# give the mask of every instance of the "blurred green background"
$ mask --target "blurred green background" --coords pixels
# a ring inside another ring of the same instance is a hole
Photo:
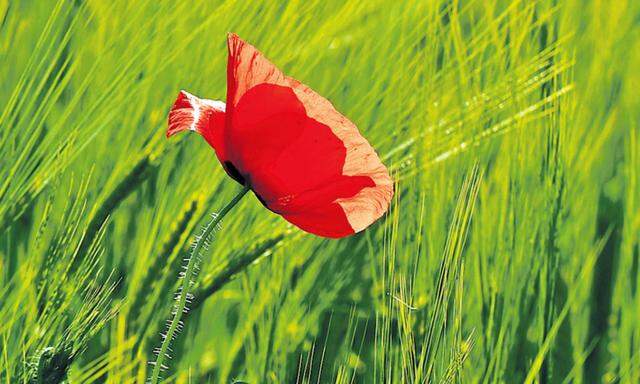
[[[8,383],[143,383],[169,314],[182,263],[194,233],[240,189],[224,172],[205,141],[193,134],[165,140],[166,115],[180,88],[205,98],[225,99],[226,33],[231,30],[253,44],[285,72],[314,88],[357,124],[391,170],[398,185],[390,214],[362,234],[335,242],[302,233],[262,207],[254,196],[247,197],[225,220],[202,264],[192,309],[173,348],[165,377],[180,383],[374,383],[640,383],[640,70],[640,2],[631,0],[395,1],[202,1],[0,0],[0,381]]]

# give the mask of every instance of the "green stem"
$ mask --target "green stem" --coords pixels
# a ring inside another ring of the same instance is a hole
[[[168,354],[169,347],[179,327],[181,319],[184,314],[187,301],[195,272],[196,261],[204,244],[224,217],[242,198],[249,190],[249,187],[245,186],[205,227],[200,237],[198,237],[193,249],[183,276],[182,277],[182,282],[172,318],[168,329],[156,358],[150,382],[152,384],[157,384],[160,380],[159,376],[163,368],[163,363],[165,358]]]

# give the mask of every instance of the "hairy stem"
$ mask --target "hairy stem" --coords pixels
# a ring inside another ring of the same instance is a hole
[[[198,257],[203,247],[220,222],[225,216],[241,199],[248,191],[249,187],[243,187],[243,189],[205,226],[201,235],[197,238],[183,275],[181,276],[182,282],[167,331],[163,336],[163,340],[160,348],[157,352],[156,360],[153,364],[154,366],[150,382],[152,384],[158,384],[160,377],[160,372],[165,368],[163,364],[166,356],[167,358],[170,345],[178,329],[181,328],[181,318],[187,310],[186,305],[190,295],[189,291],[192,287]]]

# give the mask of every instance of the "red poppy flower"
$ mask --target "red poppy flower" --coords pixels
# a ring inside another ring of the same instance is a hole
[[[361,231],[383,215],[388,208],[393,194],[392,180],[373,148],[360,134],[354,124],[336,110],[330,102],[297,80],[286,76],[254,47],[233,34],[228,34],[227,103],[201,99],[182,90],[170,111],[167,136],[186,130],[197,131],[213,147],[226,172],[239,183],[250,187],[261,202],[269,209],[305,231],[325,237],[340,238]]]

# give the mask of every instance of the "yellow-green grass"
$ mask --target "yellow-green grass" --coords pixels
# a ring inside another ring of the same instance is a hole
[[[209,146],[195,135],[164,139],[166,112],[181,88],[203,97],[225,99],[226,32],[233,31],[258,47],[280,67],[330,99],[338,109],[356,123],[388,165],[398,185],[390,213],[362,234],[335,242],[299,232],[248,195],[226,218],[202,262],[193,306],[174,344],[164,377],[177,382],[316,383],[320,382],[575,383],[587,382],[636,383],[640,380],[640,6],[637,1],[522,0],[502,1],[181,1],[120,0],[0,1],[0,382],[68,382],[143,383],[150,375],[153,348],[158,348],[190,242],[210,213],[221,209],[240,189],[222,170]]]

